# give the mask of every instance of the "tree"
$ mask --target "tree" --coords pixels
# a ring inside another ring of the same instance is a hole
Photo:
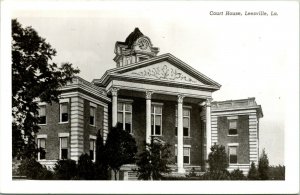
[[[250,180],[258,180],[259,178],[258,172],[254,162],[252,160],[251,166],[249,170],[247,178]]]
[[[95,178],[95,173],[94,164],[91,159],[89,155],[85,153],[86,154],[83,154],[79,157],[77,170],[78,172],[78,178],[81,180],[91,180]]]
[[[221,145],[218,145],[214,144],[214,145],[210,147],[211,151],[208,156],[209,171],[205,173],[202,177],[202,179],[207,180],[229,180],[230,178],[230,174],[227,170],[228,166],[229,166],[228,159],[225,149],[225,147]]]
[[[58,67],[56,63],[51,62],[52,58],[56,55],[56,50],[52,48],[50,44],[43,38],[42,39],[32,27],[23,28],[19,22],[14,18],[12,21],[12,114],[13,118],[12,127],[12,153],[13,157],[36,157],[36,146],[34,140],[34,135],[39,131],[38,120],[38,105],[35,100],[38,98],[44,102],[50,103],[53,101],[58,101],[58,96],[60,92],[59,88],[63,86],[70,81],[75,74],[79,73],[79,69],[74,69],[70,63],[65,63]]]
[[[44,180],[48,180],[53,179],[53,173],[44,166],[42,165],[33,158],[27,158],[22,160],[20,165],[18,168],[18,175],[24,176],[28,179]]]
[[[96,146],[96,153],[95,170],[95,179],[97,179],[104,180],[108,178],[108,167],[105,155],[105,148],[103,143],[103,139],[100,133],[100,131],[99,129],[97,133]]]
[[[122,165],[127,164],[134,163],[135,161],[135,157],[137,150],[137,148],[135,140],[131,135],[130,133],[122,129],[117,127],[113,127],[109,133],[106,141],[105,148],[105,155],[107,159],[107,162],[110,168],[114,171],[115,175],[115,180],[117,180],[117,174],[119,171]]]
[[[269,162],[267,154],[265,153],[265,149],[263,149],[262,153],[259,159],[258,169],[259,177],[262,180],[267,180],[269,179],[268,172],[269,166]]]
[[[150,144],[146,144],[146,146],[142,153],[140,154],[137,162],[138,170],[137,169],[138,175],[138,179],[143,180],[158,180],[163,178],[162,173],[170,173],[170,168],[166,165],[170,164],[170,159],[171,155],[170,146],[169,144],[161,144],[153,141],[153,137]]]
[[[228,167],[229,166],[228,159],[225,149],[225,147],[221,145],[217,145],[215,144],[211,147],[211,151],[209,154],[208,159],[209,167],[210,171],[214,171],[217,172],[226,170]]]
[[[269,179],[274,180],[285,180],[285,166],[279,165],[277,166],[271,166],[269,167],[268,176],[269,174]]]
[[[69,160],[61,160],[57,161],[54,167],[55,177],[56,179],[63,180],[77,179],[78,171],[76,163],[76,161],[68,159]]]

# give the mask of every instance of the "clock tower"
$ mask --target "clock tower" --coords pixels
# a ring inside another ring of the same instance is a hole
[[[119,67],[125,66],[131,64],[148,59],[152,57],[156,56],[159,51],[159,48],[153,46],[150,39],[146,36],[144,36],[142,32],[137,28],[135,28],[133,32],[126,38],[125,42],[123,42],[117,41],[115,45],[115,51],[116,56],[114,58],[115,63],[116,61],[116,66]]]

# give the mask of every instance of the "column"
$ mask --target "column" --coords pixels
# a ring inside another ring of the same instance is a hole
[[[177,136],[178,140],[177,147],[177,159],[178,173],[185,173],[185,171],[183,167],[183,100],[184,96],[180,95],[178,95],[178,107],[177,105],[178,111],[178,115],[177,113],[178,119],[178,123],[177,127],[178,131]]]
[[[116,127],[117,125],[117,105],[118,101],[117,100],[117,96],[118,88],[113,87],[111,90],[112,98],[112,127]]]
[[[211,142],[211,100],[213,99],[209,98],[206,101],[206,140],[207,138],[206,145],[206,157],[208,160],[208,156],[210,152]]]
[[[146,143],[150,144],[151,140],[151,97],[153,92],[151,91],[146,91]]]

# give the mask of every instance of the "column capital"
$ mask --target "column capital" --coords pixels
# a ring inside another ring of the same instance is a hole
[[[209,107],[211,106],[212,98],[207,98],[206,101],[206,106],[210,106]]]
[[[181,94],[180,94],[176,97],[179,97],[177,99],[178,103],[183,103],[183,100],[185,96]]]
[[[117,96],[117,95],[119,88],[115,87],[113,87],[112,86],[111,91],[112,96]]]
[[[150,90],[146,90],[146,98],[147,100],[151,100],[151,97],[154,92]]]

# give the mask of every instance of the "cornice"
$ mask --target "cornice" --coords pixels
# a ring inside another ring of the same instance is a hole
[[[112,79],[109,77],[114,77],[114,78],[121,74],[138,68],[142,68],[165,60],[175,64],[177,68],[178,68],[185,72],[190,74],[200,80],[202,80],[206,83],[208,83],[205,88],[210,88],[216,90],[220,89],[221,85],[198,71],[184,62],[180,60],[171,54],[167,53],[168,54],[163,54],[152,58],[129,65],[108,70],[107,70],[101,78],[102,79],[94,79],[93,82],[94,83],[101,86],[106,86],[109,82]],[[144,81],[149,81],[149,79],[144,79]],[[122,75],[123,79],[127,76]],[[138,78],[132,77],[133,79],[137,79]],[[173,82],[169,82],[167,83],[171,83]]]
[[[263,116],[263,114],[262,109],[260,105],[255,105],[257,106],[251,106],[239,107],[223,108],[219,108],[211,107],[211,112],[214,113],[231,112],[236,111],[240,111],[255,110],[261,119]]]
[[[106,82],[108,83],[113,80],[127,81],[144,83],[147,82],[148,84],[159,85],[157,86],[162,86],[179,87],[189,89],[198,89],[210,91],[215,91],[219,89],[219,88],[214,86],[208,85],[203,85],[187,83],[175,81],[153,79],[149,78],[144,78],[133,76],[123,75],[111,74],[107,81]]]
[[[98,97],[107,102],[109,102],[111,101],[110,98],[107,97],[107,93],[106,93],[105,89],[103,89],[77,76],[78,77],[74,77],[72,82],[68,84],[60,89],[62,92],[79,89],[87,93],[88,94],[92,94]]]

